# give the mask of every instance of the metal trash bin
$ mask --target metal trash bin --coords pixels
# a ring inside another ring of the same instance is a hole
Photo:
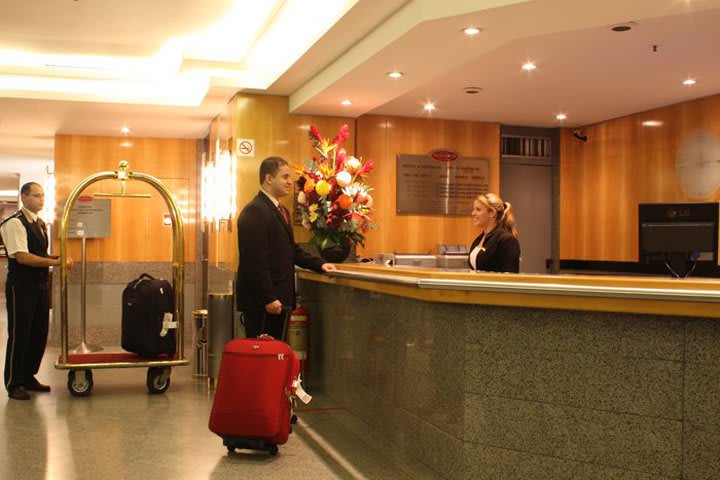
[[[207,328],[208,322],[208,310],[204,309],[200,309],[192,311],[194,330],[194,359],[193,378],[208,378],[208,332]]]
[[[226,343],[233,338],[234,325],[234,298],[232,293],[210,293],[208,296],[208,364],[208,375],[212,383],[218,378],[223,349]]]

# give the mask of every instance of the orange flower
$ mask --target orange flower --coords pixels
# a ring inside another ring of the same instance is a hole
[[[306,193],[310,193],[314,191],[315,189],[315,181],[311,179],[308,179],[305,183],[304,190]]]
[[[352,205],[353,201],[351,197],[345,194],[341,194],[338,198],[337,202],[340,207],[345,210],[349,209]]]

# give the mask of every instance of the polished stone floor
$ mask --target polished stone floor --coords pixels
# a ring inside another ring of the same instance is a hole
[[[394,479],[437,478],[417,462],[392,453],[393,447],[339,405],[317,397],[310,406],[314,410],[302,412],[294,434],[276,457],[246,452],[228,455],[219,438],[208,431],[207,424],[212,398],[204,383],[191,378],[190,366],[173,370],[171,387],[165,395],[149,396],[145,387],[145,369],[94,371],[94,389],[91,397],[73,398],[66,389],[66,373],[52,368],[58,350],[48,348],[38,379],[52,386],[52,393],[34,394],[31,401],[9,400],[5,394],[0,397],[0,479],[46,479],[50,480],[81,479],[289,479]],[[0,305],[0,356],[4,361],[7,333],[4,298]]]

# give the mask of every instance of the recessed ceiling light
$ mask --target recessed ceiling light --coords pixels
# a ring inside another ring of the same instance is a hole
[[[131,130],[130,129],[129,127],[125,126],[124,126],[120,129],[121,133],[123,133],[125,135],[129,134]]]
[[[388,72],[387,75],[389,77],[395,79],[401,78],[403,75],[403,73],[398,71],[391,71],[393,72]]]
[[[430,112],[434,111],[436,107],[435,107],[434,103],[430,102],[426,102],[423,107],[425,111]]]
[[[658,127],[663,125],[663,122],[661,121],[653,120],[649,120],[647,121],[643,121],[642,124],[643,126],[650,127]]]
[[[537,67],[535,63],[531,62],[526,62],[522,67],[523,70],[528,71],[532,71],[536,69],[537,69]]]
[[[636,22],[626,22],[628,23],[619,24],[611,26],[611,30],[614,32],[626,32],[631,30],[636,26]]]
[[[565,120],[567,119],[567,115],[563,113],[559,113],[561,114],[557,114],[556,117],[557,120]]]
[[[348,106],[352,105],[352,101],[348,99],[347,99],[340,101],[340,104],[344,106]]]
[[[683,81],[683,85],[687,86],[691,86],[696,84],[697,82],[696,80],[692,78],[689,78]]]
[[[467,94],[476,94],[481,92],[483,88],[479,87],[465,87],[463,91]]]
[[[467,27],[462,30],[465,35],[472,36],[479,34],[481,31],[481,29],[477,27]]]

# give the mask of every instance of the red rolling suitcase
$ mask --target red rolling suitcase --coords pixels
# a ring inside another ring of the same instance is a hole
[[[221,437],[230,454],[236,449],[266,450],[272,455],[277,454],[278,446],[286,443],[289,437],[294,394],[305,395],[300,386],[300,362],[288,345],[267,335],[254,339],[235,339],[227,343],[224,348],[209,424],[210,430]],[[310,401],[308,396],[302,401]]]

